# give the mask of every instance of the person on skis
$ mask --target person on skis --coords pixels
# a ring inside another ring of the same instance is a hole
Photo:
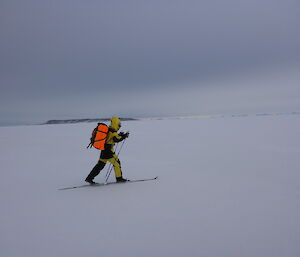
[[[117,182],[126,182],[127,180],[123,178],[122,174],[121,165],[120,161],[118,157],[115,153],[114,148],[115,143],[121,142],[129,136],[129,132],[125,133],[122,132],[118,133],[118,132],[121,127],[121,122],[119,118],[117,117],[112,117],[111,119],[111,123],[108,130],[107,137],[104,148],[105,149],[101,151],[100,158],[98,162],[94,167],[86,178],[85,181],[91,184],[95,184],[94,179],[100,172],[105,166],[107,162],[109,162],[113,165],[116,179]]]

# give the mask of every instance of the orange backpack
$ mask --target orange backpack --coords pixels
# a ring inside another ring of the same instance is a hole
[[[102,123],[98,123],[98,126],[93,130],[92,135],[90,139],[90,144],[86,147],[88,148],[93,146],[97,149],[102,150],[104,150],[104,147],[106,142],[108,131],[108,127],[106,124]]]

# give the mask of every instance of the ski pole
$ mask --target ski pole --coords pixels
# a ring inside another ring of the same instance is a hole
[[[112,168],[112,163],[109,163],[109,164],[106,175],[105,176],[105,181],[107,181],[108,174],[110,173],[110,169]],[[117,151],[119,144],[118,142],[115,148],[115,153]]]
[[[116,158],[114,158],[114,160],[113,165],[111,162],[110,165],[109,169],[106,175],[105,184],[106,184],[110,175],[114,165],[116,161],[117,160],[120,153],[124,144],[126,139],[122,142],[122,144],[116,156]]]
[[[107,184],[108,179],[111,173],[113,167],[115,163],[118,158],[121,151],[126,140],[126,138],[125,138],[121,145],[121,146],[116,156],[116,158],[114,158],[114,161],[106,176],[105,183],[103,184]]]

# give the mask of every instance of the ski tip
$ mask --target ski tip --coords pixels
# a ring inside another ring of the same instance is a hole
[[[60,188],[57,190],[64,190],[73,189],[77,188],[77,186],[73,186],[71,187]]]

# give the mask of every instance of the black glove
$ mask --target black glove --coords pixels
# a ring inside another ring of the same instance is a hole
[[[120,132],[119,135],[124,139],[128,137],[129,137],[129,132],[123,133],[125,132]]]

